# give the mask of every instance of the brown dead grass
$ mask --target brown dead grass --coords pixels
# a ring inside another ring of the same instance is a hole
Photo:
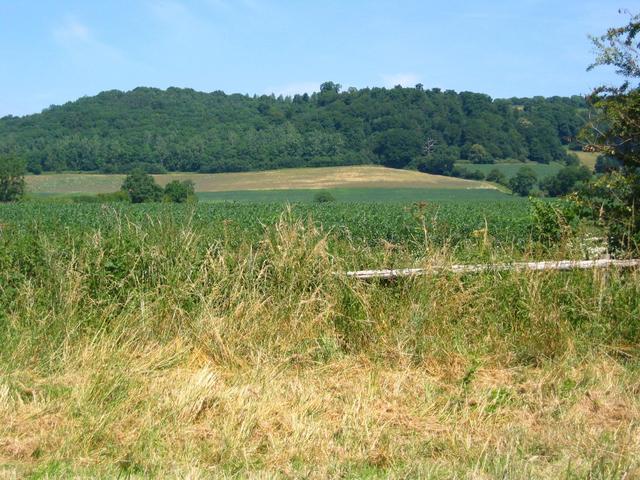
[[[16,332],[0,366],[0,476],[50,478],[131,476],[147,478],[637,478],[640,455],[640,381],[637,358],[611,353],[616,328],[627,328],[637,309],[638,272],[576,272],[569,274],[522,272],[495,275],[423,277],[395,284],[349,282],[333,274],[342,264],[327,250],[327,237],[310,224],[293,223],[284,216],[259,244],[227,251],[188,229],[141,236],[136,225],[73,240],[72,247],[45,241],[47,266],[37,277],[22,281],[6,322]],[[96,277],[96,260],[109,256],[133,261],[121,283]],[[194,255],[206,247],[201,263],[194,266]],[[122,241],[120,256],[108,249]],[[186,308],[198,298],[199,307]],[[634,342],[633,331],[623,337]]]
[[[303,168],[255,172],[208,174],[170,174],[154,176],[159,184],[163,185],[173,180],[194,180],[197,192],[213,192],[251,190],[322,189],[331,188],[451,188],[455,189],[484,188],[496,188],[489,183],[428,174],[413,171],[393,169],[375,166],[351,166],[347,167]],[[84,193],[88,194],[113,192],[119,189],[124,178],[122,175],[80,174],[49,174],[37,176],[27,176],[28,190],[33,193],[71,194]]]
[[[579,471],[587,472],[596,458],[640,458],[640,398],[637,394],[638,383],[606,357],[573,366],[569,374],[586,385],[558,392],[558,375],[566,375],[566,371],[544,368],[481,368],[467,387],[441,363],[419,367],[403,364],[385,366],[354,356],[321,365],[297,366],[294,360],[233,369],[210,360],[200,352],[174,345],[156,351],[150,359],[142,349],[129,346],[106,357],[106,351],[84,352],[92,358],[81,370],[46,379],[33,376],[21,383],[31,392],[28,396],[7,385],[20,379],[4,378],[1,385],[0,432],[0,462],[19,465],[24,473],[39,463],[73,458],[75,470],[85,463],[97,472],[128,464],[160,476],[190,472],[194,479],[239,468],[246,473],[261,471],[268,476],[323,478],[340,476],[340,472],[412,472],[419,476],[432,472],[449,475],[477,473],[492,479],[494,462],[517,477],[560,477],[569,462]],[[115,410],[104,411],[96,407],[96,377],[105,380],[104,368],[127,360],[127,373],[112,371],[107,375],[128,385]],[[171,368],[158,370],[159,353],[183,359]],[[64,395],[52,397],[46,388],[62,382],[68,389]]]

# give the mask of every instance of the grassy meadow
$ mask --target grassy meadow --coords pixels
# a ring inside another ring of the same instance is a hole
[[[532,169],[536,174],[539,180],[551,176],[555,175],[566,165],[556,162],[552,162],[548,164],[544,164],[533,162],[522,162],[514,161],[512,162],[506,162],[491,164],[475,164],[467,162],[459,162],[455,164],[459,167],[462,167],[470,171],[479,171],[486,176],[491,170],[496,169],[500,171],[509,179],[515,176],[520,168],[526,166]],[[599,154],[591,152],[571,151],[570,153],[575,154],[579,159],[581,164],[593,171]]]
[[[529,167],[534,171],[539,179],[540,179],[557,174],[565,165],[560,163],[554,162],[548,164],[544,164],[533,162],[496,163],[494,164],[476,164],[459,162],[455,165],[463,167],[470,171],[476,170],[481,172],[486,176],[491,170],[496,169],[500,171],[509,179],[513,178],[522,167]]]
[[[578,478],[635,478],[640,472],[640,325],[640,279],[638,270],[619,271],[446,273],[387,282],[359,282],[338,274],[349,269],[391,266],[424,266],[515,258],[583,258],[581,232],[563,229],[561,241],[551,244],[538,241],[527,201],[490,200],[430,203],[299,205],[241,203],[186,205],[87,205],[32,203],[0,206],[0,476],[12,478]]]
[[[586,166],[592,170],[594,170],[597,159],[600,154],[599,153],[591,152],[576,151],[572,153],[574,153],[577,155],[581,163]]]

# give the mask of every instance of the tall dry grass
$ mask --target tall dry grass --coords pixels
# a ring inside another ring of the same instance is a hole
[[[392,282],[358,282],[336,274],[348,265],[411,261],[422,265],[452,261],[450,250],[427,245],[423,258],[412,258],[395,246],[375,252],[353,245],[330,248],[330,238],[311,224],[284,217],[267,230],[260,243],[211,239],[189,226],[158,221],[143,228],[122,218],[114,230],[65,235],[42,232],[15,232],[3,261],[0,332],[0,477],[64,478],[73,477],[115,477],[246,478],[638,478],[640,470],[639,271],[508,272],[467,275],[442,274]],[[491,258],[490,246],[482,245],[484,257]]]

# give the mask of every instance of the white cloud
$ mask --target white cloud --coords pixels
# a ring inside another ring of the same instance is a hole
[[[69,16],[57,26],[52,29],[52,34],[55,40],[63,47],[75,56],[87,58],[93,56],[99,59],[106,59],[117,62],[121,62],[124,58],[123,54],[117,49],[106,43],[99,40],[90,27],[74,16]]]
[[[265,89],[265,94],[269,94],[274,93],[275,95],[292,96],[296,94],[302,94],[306,93],[311,94],[311,93],[319,91],[319,87],[322,82],[316,81],[312,81],[308,82],[299,82],[287,84],[276,87],[272,87]]]
[[[160,20],[171,22],[181,22],[194,20],[193,16],[187,7],[182,3],[172,0],[160,0],[148,3],[153,14]]]
[[[91,32],[88,26],[87,26],[74,17],[69,17],[61,24],[53,29],[53,34],[56,39],[62,42],[86,42],[91,40]]]
[[[411,87],[415,85],[420,82],[420,78],[417,74],[409,73],[395,73],[397,74],[386,75],[382,75],[383,82],[386,87],[393,87],[397,85],[400,85],[404,87]]]
[[[241,0],[241,4],[247,9],[255,11],[257,11],[261,9],[261,4],[256,0]]]
[[[168,34],[173,36],[173,43],[186,44],[192,42],[195,37],[204,35],[211,30],[206,21],[206,17],[193,10],[188,4],[175,0],[157,0],[148,2],[149,9],[152,15],[163,30],[164,35]]]
[[[257,12],[261,7],[259,2],[255,0],[206,0],[206,3],[213,8],[225,10],[229,11],[235,8],[239,7],[243,9]]]
[[[205,25],[204,18],[195,12],[186,4],[177,0],[157,0],[148,3],[150,9],[153,16],[158,20],[167,26],[178,30],[182,33],[192,33],[196,30],[201,30]],[[220,0],[220,4],[225,3]]]

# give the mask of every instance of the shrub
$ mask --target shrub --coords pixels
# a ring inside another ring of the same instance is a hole
[[[515,177],[510,180],[508,184],[510,189],[515,193],[521,196],[528,196],[535,185],[537,180],[537,174],[529,167],[521,167],[518,171]]]
[[[152,176],[139,169],[127,175],[123,184],[121,190],[127,193],[130,201],[134,203],[156,202],[161,200],[163,192],[163,189],[157,184]]]
[[[323,191],[316,193],[314,196],[314,202],[319,203],[327,203],[335,201],[335,197],[329,192],[327,191]]]
[[[564,238],[571,234],[577,226],[579,219],[577,206],[574,202],[560,201],[551,202],[532,198],[531,203],[532,231],[534,240],[538,241],[545,245],[555,245]]]
[[[173,180],[166,185],[164,191],[164,197],[165,201],[175,203],[181,203],[197,201],[197,198],[195,194],[195,185],[193,181],[189,180],[181,182],[177,180]]]
[[[25,164],[21,159],[10,156],[2,156],[0,159],[0,202],[11,202],[19,200],[24,196],[25,190],[25,181],[24,177],[25,171]]]
[[[566,195],[575,190],[580,183],[588,181],[591,177],[591,172],[586,166],[567,166],[562,169],[554,176],[547,177],[540,182],[540,189],[544,191],[548,195],[553,197]]]
[[[488,152],[483,145],[477,144],[473,144],[470,148],[468,154],[468,159],[473,163],[485,164],[494,162],[494,160]]]
[[[621,162],[617,159],[613,157],[606,155],[598,155],[595,166],[595,172],[601,174],[609,173],[615,171],[619,171],[622,166]]]
[[[71,197],[72,203],[103,203],[122,202],[126,202],[130,200],[127,193],[121,190],[116,192],[107,193],[103,193],[95,195],[78,195]]]
[[[475,180],[484,180],[485,178],[484,174],[478,170],[469,170],[465,167],[455,166],[451,173],[452,176],[466,179]]]
[[[488,181],[496,183],[503,185],[507,185],[508,181],[504,173],[500,170],[496,168],[494,168],[487,174],[486,179]]]
[[[640,187],[640,175],[635,174],[625,174],[621,172],[614,171],[600,177],[594,181],[585,185],[578,194],[578,202],[584,209],[585,215],[603,226],[607,233],[609,245],[612,250],[620,250],[637,251],[640,245],[640,216],[637,212],[637,204],[635,199],[639,197]]]

